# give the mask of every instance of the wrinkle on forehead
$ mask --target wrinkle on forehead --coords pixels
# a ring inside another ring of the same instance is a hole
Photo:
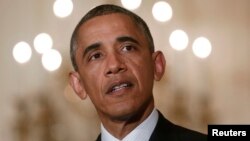
[[[138,27],[129,16],[122,14],[118,13],[114,13],[112,14],[104,15],[93,18],[88,21],[81,26],[78,33],[78,45],[82,47],[82,45],[87,46],[94,43],[95,42],[100,42],[96,40],[100,40],[103,38],[107,39],[108,36],[113,35],[114,35],[115,32],[118,36],[123,36],[125,35],[132,36],[135,38],[139,38],[143,37],[144,39],[142,40],[146,40],[141,30],[138,30]],[[115,40],[116,36],[112,39]]]

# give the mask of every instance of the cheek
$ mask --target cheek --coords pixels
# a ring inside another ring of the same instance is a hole
[[[147,59],[139,59],[135,62],[131,63],[132,65],[131,64],[131,69],[139,84],[141,90],[142,90],[149,88],[149,89],[151,88],[153,84],[152,84],[154,80],[154,67],[152,61],[153,60]]]
[[[154,79],[154,75],[152,71],[152,69],[147,69],[149,70],[145,70],[140,73],[140,78],[141,78],[139,83],[142,83],[140,84],[143,91],[147,91],[152,89]]]
[[[91,71],[91,74],[87,74],[85,75],[89,77],[84,80],[85,85],[85,89],[88,96],[92,102],[95,106],[96,108],[98,105],[102,105],[103,98],[102,95],[102,85],[103,87],[102,83],[102,81],[103,83],[102,78],[99,73],[95,71]]]
[[[84,69],[84,71],[82,71],[82,79],[84,83],[86,91],[89,94],[95,92],[95,93],[99,91],[102,85],[103,79],[103,74],[102,67],[95,66],[93,65],[94,66],[89,66],[81,69]]]

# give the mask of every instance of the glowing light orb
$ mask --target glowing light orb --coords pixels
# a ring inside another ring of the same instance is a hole
[[[53,9],[54,13],[57,17],[62,18],[64,18],[68,16],[72,13],[73,9],[73,2],[70,0],[57,0],[54,2]]]
[[[168,21],[172,18],[172,14],[173,14],[171,6],[166,2],[164,1],[158,1],[160,2],[156,2],[153,7],[152,9],[152,13],[154,17],[157,21],[164,22]]]
[[[206,38],[204,37],[200,37],[196,39],[193,44],[192,48],[193,52],[195,55],[196,56],[200,58],[206,58],[211,54],[212,48],[210,41]]]
[[[142,0],[121,0],[122,5],[126,8],[130,10],[134,10],[138,8],[139,7],[140,7]]]
[[[48,50],[52,48],[53,44],[53,41],[50,35],[46,33],[41,33],[37,35],[34,40],[34,47],[37,52],[41,54],[42,54]]]
[[[61,54],[56,50],[55,49],[51,49],[47,51],[43,54],[42,59],[42,64],[45,69],[49,71],[54,71],[56,70],[61,66],[62,60]]]
[[[18,43],[14,46],[12,53],[14,58],[17,62],[23,64],[21,63],[25,63],[29,61],[32,55],[32,51],[30,45],[27,43],[23,41],[22,41]]]
[[[169,41],[172,48],[178,51],[184,50],[187,47],[189,39],[188,40],[188,35],[182,30],[176,30],[172,32],[169,38]]]

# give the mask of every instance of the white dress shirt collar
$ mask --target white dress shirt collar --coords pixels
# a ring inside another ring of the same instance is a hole
[[[101,126],[101,140],[104,141],[148,141],[157,123],[159,115],[156,109],[153,109],[152,113],[139,125],[126,136],[121,140],[118,139],[113,136],[107,131],[103,125],[102,123]]]

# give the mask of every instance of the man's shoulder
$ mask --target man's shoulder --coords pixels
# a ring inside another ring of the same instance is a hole
[[[168,140],[181,141],[185,140],[200,141],[206,141],[207,139],[207,135],[187,128],[177,125],[173,123],[168,120],[159,112],[159,119],[152,135],[150,139],[150,141],[159,141]]]
[[[179,138],[180,141],[190,139],[188,140],[197,141],[206,141],[207,139],[207,135],[193,130],[189,129],[176,125],[174,125],[176,129],[176,133],[175,133]]]
[[[167,141],[165,140],[172,141],[188,141],[186,140],[195,141],[207,141],[207,135],[181,126],[175,124],[168,120],[158,111],[159,115],[159,118],[156,126],[151,136],[149,141]],[[101,135],[100,133],[96,140],[97,141],[101,141]]]

